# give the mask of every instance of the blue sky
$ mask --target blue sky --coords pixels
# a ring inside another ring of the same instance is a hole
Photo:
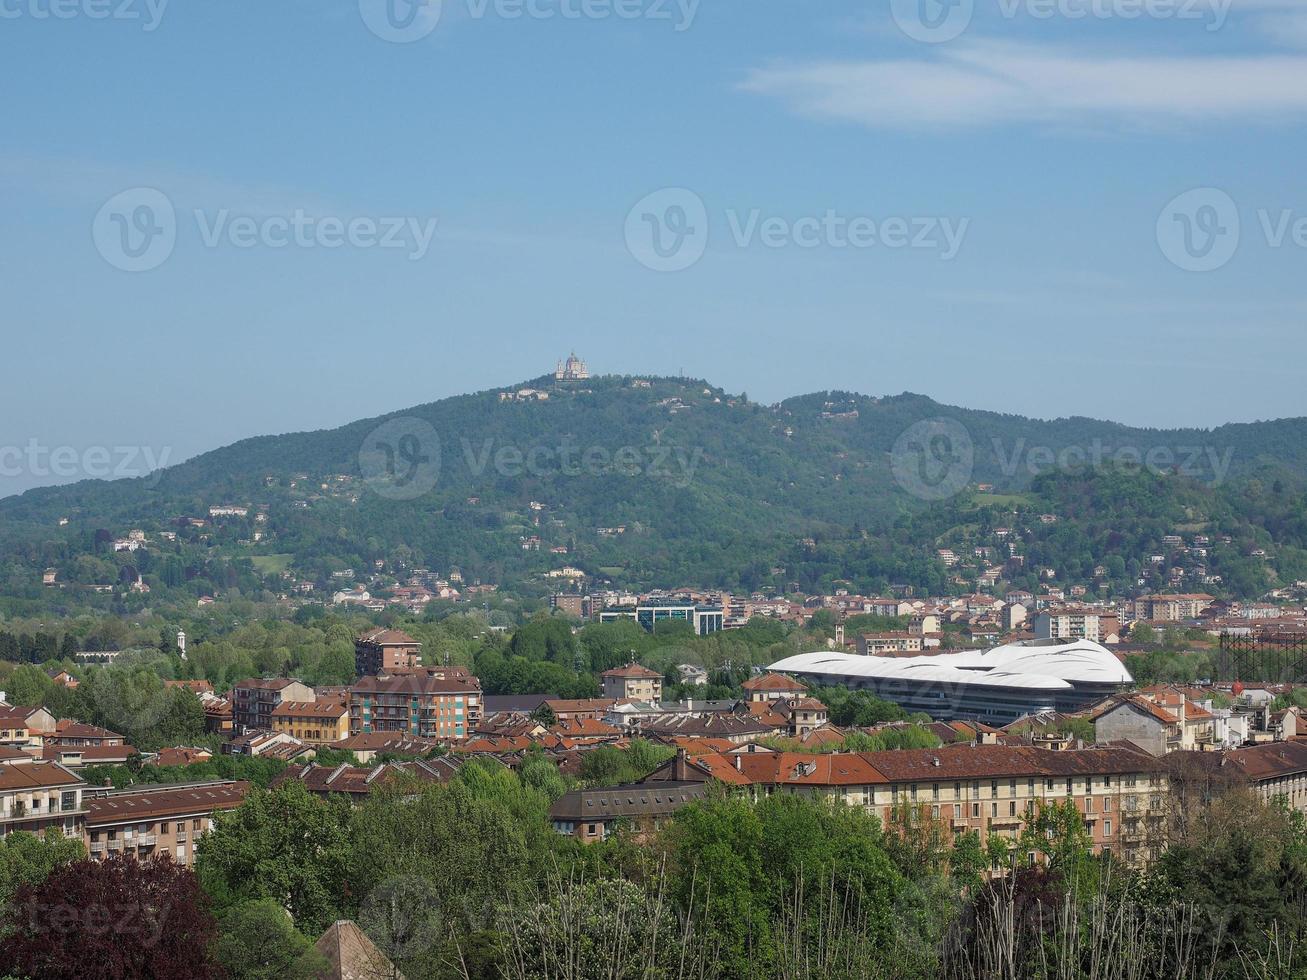
[[[924,393],[948,403],[1047,417],[1081,414],[1155,426],[1202,425],[1304,414],[1306,220],[1307,4],[1258,0],[953,0],[956,6],[707,0],[450,0],[409,13],[404,0],[350,0],[183,2],[154,0],[53,0],[0,0],[0,76],[8,83],[0,155],[0,320],[5,334],[0,447],[144,447],[172,462],[248,435],[322,427],[541,374],[574,347],[598,372],[695,374],[764,402],[821,388]],[[161,227],[141,217],[142,188],[168,202],[175,239],[157,266],[133,272],[113,244]],[[638,237],[693,230],[665,272]],[[60,478],[11,465],[0,477],[0,495]],[[297,214],[306,229],[300,243],[285,240]],[[1203,252],[1193,272],[1176,248]]]

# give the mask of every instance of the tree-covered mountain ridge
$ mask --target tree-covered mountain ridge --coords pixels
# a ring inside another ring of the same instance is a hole
[[[443,399],[332,429],[248,438],[139,479],[77,483],[0,500],[0,541],[22,565],[61,563],[133,528],[177,528],[179,557],[194,580],[197,562],[289,555],[295,571],[310,578],[401,554],[426,568],[458,566],[487,581],[539,578],[549,568],[573,563],[592,576],[635,586],[692,583],[730,587],[859,576],[836,567],[872,546],[893,556],[891,567],[869,574],[919,578],[910,561],[933,559],[936,544],[959,527],[982,534],[985,521],[1013,524],[1023,512],[1058,506],[1077,508],[1079,526],[1128,514],[1095,506],[1093,488],[1122,478],[1147,492],[1153,521],[1197,526],[1226,521],[1262,527],[1272,544],[1299,548],[1300,489],[1307,481],[1307,418],[1229,424],[1211,429],[1150,429],[1079,417],[1044,420],[945,405],[921,395],[870,396],[844,391],[815,392],[765,406],[696,378],[605,376],[574,383],[549,378]],[[218,504],[251,508],[247,516],[209,516]],[[1255,503],[1262,490],[1278,502],[1268,515]],[[1117,535],[1143,534],[1141,527],[1118,527]],[[207,527],[185,526],[182,517],[207,521]]]

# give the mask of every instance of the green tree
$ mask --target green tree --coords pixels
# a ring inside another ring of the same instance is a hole
[[[40,836],[24,831],[17,831],[0,839],[0,907],[6,905],[20,885],[40,885],[57,868],[84,857],[85,851],[81,838],[64,837],[58,830],[50,829]]]
[[[312,980],[329,966],[327,959],[315,949],[309,939],[296,930],[291,918],[274,899],[265,898],[241,903],[228,910],[219,919],[219,936],[214,946],[214,957],[231,980]]]
[[[220,911],[251,899],[271,898],[291,913],[297,927],[309,934],[318,934],[340,915],[350,886],[349,869],[353,852],[350,835],[351,811],[347,799],[336,797],[326,800],[310,795],[301,783],[293,780],[273,790],[254,789],[238,809],[218,815],[215,830],[201,838],[197,856],[197,874]]]

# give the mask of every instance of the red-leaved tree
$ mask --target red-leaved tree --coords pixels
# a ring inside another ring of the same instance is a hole
[[[0,920],[0,971],[37,980],[77,977],[89,980],[108,980],[217,978],[220,974],[210,958],[209,948],[217,933],[217,925],[195,875],[165,855],[139,861],[134,857],[116,856],[103,861],[80,860],[56,870],[41,884],[20,886]]]

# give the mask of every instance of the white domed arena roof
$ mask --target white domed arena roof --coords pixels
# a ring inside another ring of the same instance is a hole
[[[905,657],[866,656],[824,650],[791,656],[771,664],[767,670],[793,674],[926,683],[987,686],[1054,691],[1070,689],[1078,685],[1132,685],[1132,675],[1109,649],[1093,641],[1029,640],[1004,645],[988,650]]]

